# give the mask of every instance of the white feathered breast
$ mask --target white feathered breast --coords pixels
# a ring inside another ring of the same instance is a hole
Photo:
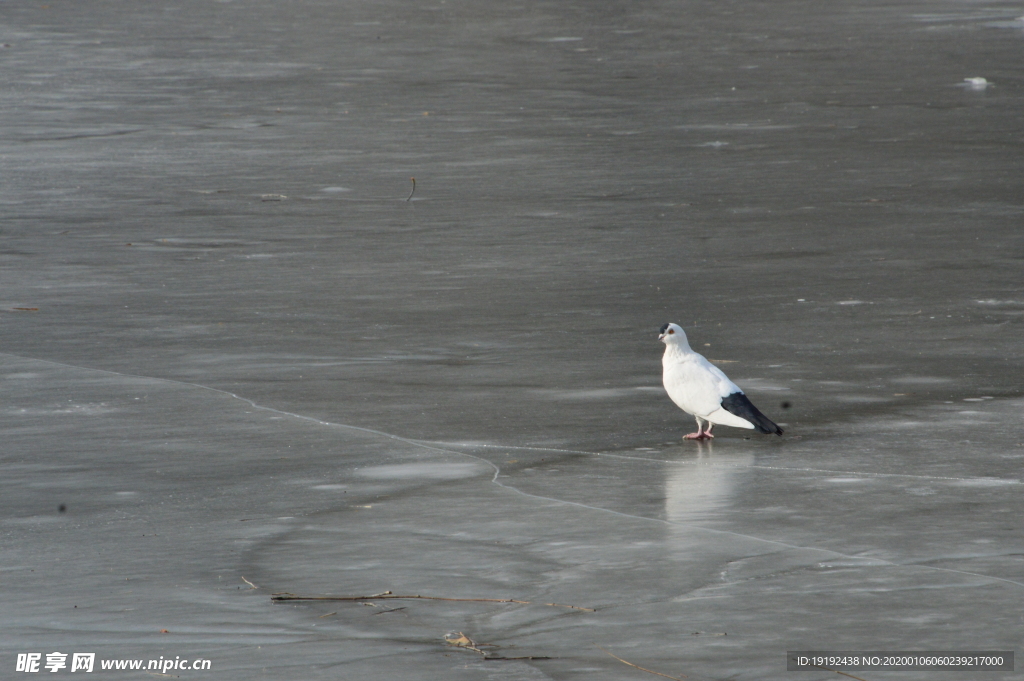
[[[743,392],[723,372],[697,353],[686,353],[666,352],[663,358],[663,381],[666,391],[675,404],[686,412],[703,418],[720,409],[722,399],[735,392]]]

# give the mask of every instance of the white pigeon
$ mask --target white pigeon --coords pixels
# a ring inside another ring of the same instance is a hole
[[[684,411],[694,416],[698,426],[697,432],[685,435],[685,439],[703,440],[713,438],[711,431],[714,425],[723,425],[756,430],[761,433],[782,435],[783,430],[758,410],[745,395],[742,390],[719,369],[698,353],[692,350],[681,327],[673,323],[667,323],[660,330],[659,338],[666,346],[663,358],[663,383],[667,393],[674,403]]]

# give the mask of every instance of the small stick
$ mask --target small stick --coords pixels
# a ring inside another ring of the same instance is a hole
[[[404,610],[407,608],[403,606],[403,607],[388,609],[379,611],[372,614],[374,616],[381,614],[398,611]]]
[[[285,592],[271,595],[272,601],[312,600],[335,601],[363,601],[373,599],[416,599],[463,602],[483,602],[529,604],[534,602],[514,599],[468,598],[455,598],[414,595],[395,595],[390,592],[369,596],[300,596]],[[580,610],[590,612],[596,612],[596,609],[572,605],[552,603],[544,603],[543,605],[554,607],[560,607]]]
[[[333,611],[335,612],[332,612],[319,616],[319,618],[324,618],[337,614],[337,611]]]
[[[411,178],[412,188],[412,189],[409,195],[405,201],[407,202],[411,200],[415,191],[416,185],[416,181],[414,177]]]
[[[579,606],[565,604],[547,603],[543,604],[547,606],[557,607],[561,607],[586,611],[591,612],[596,612],[596,609]]]
[[[649,673],[673,680],[674,681],[681,681],[681,679],[641,667],[617,656],[600,646],[595,646],[597,647],[619,661],[627,665]],[[682,678],[688,678],[685,674]]]
[[[257,589],[258,587],[243,576],[240,578],[246,583],[250,585],[251,589]]]
[[[812,664],[810,666],[824,670],[829,671],[855,679],[858,681],[867,681],[863,679],[844,672],[832,669],[822,666]]]

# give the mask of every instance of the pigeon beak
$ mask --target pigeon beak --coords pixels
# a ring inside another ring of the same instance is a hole
[[[663,341],[666,335],[666,334],[663,333],[659,335],[658,339]]]

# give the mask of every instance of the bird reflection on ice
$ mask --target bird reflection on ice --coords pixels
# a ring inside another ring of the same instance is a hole
[[[697,455],[666,464],[666,518],[673,523],[682,523],[709,519],[716,512],[730,504],[750,466],[755,462],[752,453],[713,453],[714,444],[699,443]]]

